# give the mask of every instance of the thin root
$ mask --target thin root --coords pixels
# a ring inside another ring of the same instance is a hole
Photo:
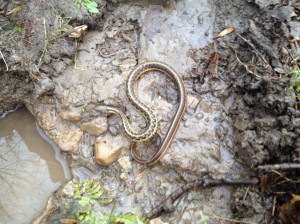
[[[0,49],[0,53],[4,62],[6,66],[6,71],[9,71],[9,69],[5,59]]]

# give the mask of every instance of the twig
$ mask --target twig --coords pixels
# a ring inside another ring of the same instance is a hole
[[[237,32],[236,35],[246,42],[252,49],[253,47],[253,49],[262,59],[267,65],[268,67],[272,68],[270,65],[263,56],[256,48],[254,45],[245,38],[239,34]]]
[[[276,202],[277,196],[275,195],[273,199],[273,203],[272,212],[272,216],[276,215],[275,214]]]
[[[234,219],[225,218],[217,216],[211,216],[212,218],[218,220],[218,221],[221,220],[227,221],[232,223],[236,223],[249,224],[258,224],[254,222],[242,221]]]
[[[247,196],[250,189],[250,187],[247,187],[247,189],[243,198],[243,203],[245,201]]]
[[[245,67],[246,71],[255,76],[258,80],[262,78],[261,77],[253,72],[253,71],[250,70],[248,65],[247,65],[241,61],[237,55],[237,52],[235,52],[235,55],[239,63],[243,65]]]
[[[300,169],[300,164],[298,163],[292,164],[294,163],[284,163],[280,164],[276,164],[270,165],[258,166],[258,169],[261,170],[267,170],[265,171],[274,170],[283,170],[296,169]]]
[[[258,179],[239,179],[235,180],[227,179],[218,179],[206,178],[202,178],[189,182],[169,195],[166,199],[166,200],[156,207],[149,213],[145,215],[145,217],[150,219],[158,217],[161,213],[166,212],[171,212],[173,203],[186,192],[199,187],[208,187],[224,185],[228,186],[239,185],[254,185],[258,183]]]
[[[43,19],[44,31],[45,37],[44,44],[44,48],[40,57],[38,64],[39,67],[40,65],[42,60],[45,55],[45,54],[47,50],[48,44],[47,34],[46,21],[44,17]]]
[[[4,62],[6,66],[6,71],[9,71],[9,69],[5,59],[0,49],[0,53]]]

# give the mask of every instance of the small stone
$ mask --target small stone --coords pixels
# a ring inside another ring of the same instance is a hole
[[[239,130],[241,131],[245,130],[249,121],[247,119],[243,114],[239,114],[235,119],[233,126]]]
[[[197,109],[197,108],[199,105],[200,100],[197,97],[193,96],[187,96],[187,113],[191,115],[195,113]]]
[[[217,116],[215,117],[214,117],[213,121],[214,121],[218,123],[222,123],[224,119],[223,118],[222,116]]]
[[[123,138],[119,137],[114,137],[110,135],[106,135],[106,136],[97,138],[95,146],[95,151],[96,163],[103,166],[108,166],[113,163],[117,160],[124,146],[124,143]]]
[[[120,132],[120,130],[114,125],[115,126],[110,126],[108,129],[110,133],[114,136],[118,135]]]
[[[200,112],[196,114],[196,118],[199,120],[201,120],[204,116],[204,114]]]
[[[81,118],[82,117],[81,112],[79,109],[72,109],[68,111],[63,111],[60,113],[60,117],[65,120],[74,121],[79,121]]]
[[[135,185],[134,188],[135,192],[140,192],[144,187],[144,183],[142,181],[138,181]]]
[[[125,174],[124,172],[120,174],[120,179],[123,180],[127,180],[128,176],[126,172]]]
[[[95,135],[97,136],[105,132],[106,132],[107,128],[107,118],[105,117],[100,117],[98,118],[97,118],[88,122],[82,124],[80,127],[82,131],[85,131],[93,135]]]
[[[63,189],[63,193],[68,197],[70,198],[74,196],[74,186],[73,188],[74,184],[73,181],[69,181],[64,187]]]
[[[121,157],[118,161],[118,162],[122,168],[123,170],[127,172],[131,170],[132,166],[131,160],[129,156],[125,156]]]

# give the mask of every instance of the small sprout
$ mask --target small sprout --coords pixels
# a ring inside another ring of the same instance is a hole
[[[81,107],[80,109],[81,113],[85,112],[85,107]]]
[[[86,1],[84,4],[84,5],[90,13],[94,13],[94,14],[99,12],[99,10],[97,8],[98,6],[96,2],[92,1]]]
[[[90,14],[94,14],[99,13],[98,6],[99,5],[95,2],[90,0],[75,0],[75,4],[85,7]]]
[[[87,179],[81,183],[77,182],[73,183],[74,197],[71,203],[66,206],[70,209],[68,213],[64,215],[69,218],[60,219],[60,223],[71,224],[81,223],[84,224],[108,224],[106,223],[117,224],[121,223],[128,224],[144,224],[149,223],[149,220],[144,218],[138,214],[133,214],[129,213],[125,214],[112,214],[112,211],[94,211],[96,202],[101,203],[106,205],[112,202],[114,200],[102,194],[104,193],[99,181],[92,179]]]
[[[208,223],[205,218],[202,212],[203,211],[200,211],[200,215],[201,219],[204,224],[208,224]]]
[[[296,69],[291,69],[290,71],[292,75],[291,80],[290,89],[291,89],[295,91],[296,98],[299,102],[300,100],[300,70]]]
[[[113,202],[113,199],[108,197],[105,197],[101,199],[101,203],[105,205],[107,205]]]

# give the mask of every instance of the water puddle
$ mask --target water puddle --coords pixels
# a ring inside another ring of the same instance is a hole
[[[59,155],[59,149],[55,144],[51,142],[43,132],[37,125],[34,118],[24,107],[14,112],[9,114],[0,120],[0,212],[0,223],[5,224],[10,224],[14,223],[22,224],[30,223],[43,209],[46,204],[49,196],[62,184],[72,177],[66,161]]]

